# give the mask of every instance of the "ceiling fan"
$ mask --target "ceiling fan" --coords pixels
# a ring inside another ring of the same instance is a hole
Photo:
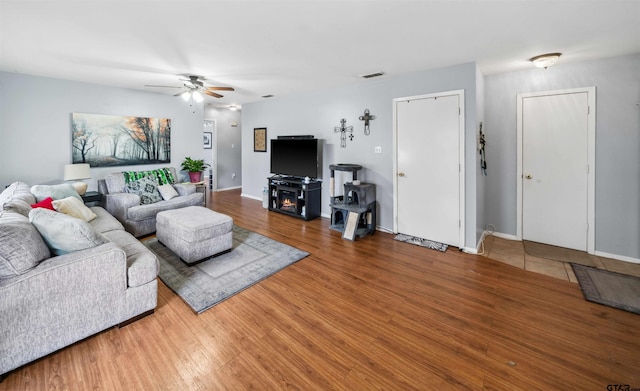
[[[173,96],[181,96],[187,101],[190,97],[194,97],[201,102],[202,97],[200,94],[208,95],[217,98],[221,98],[224,96],[212,91],[234,91],[234,88],[230,87],[204,87],[204,78],[197,75],[185,75],[190,79],[178,79],[184,82],[182,87],[172,86],[148,85],[144,87],[179,88],[183,90]]]

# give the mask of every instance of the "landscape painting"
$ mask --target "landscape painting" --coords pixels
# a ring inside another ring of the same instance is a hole
[[[161,118],[131,117],[98,114],[72,113],[72,163],[88,163],[92,167],[99,167],[170,163],[171,119]]]

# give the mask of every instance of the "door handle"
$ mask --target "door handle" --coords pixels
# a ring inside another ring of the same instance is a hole
[[[530,174],[528,174],[524,177],[529,180],[532,179],[532,175]]]
[[[405,173],[403,172],[399,172],[398,175],[400,177],[404,177],[405,175]]]

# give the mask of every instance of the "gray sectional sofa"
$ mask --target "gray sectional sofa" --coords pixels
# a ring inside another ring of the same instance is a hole
[[[121,324],[153,311],[157,304],[157,285],[158,263],[156,256],[133,236],[125,231],[122,224],[101,207],[89,208],[96,216],[88,222],[66,214],[41,208],[31,209],[36,200],[27,184],[17,181],[0,193],[0,379],[10,371],[32,361],[115,325]],[[74,247],[71,252],[66,246]]]
[[[142,202],[141,196],[134,194],[127,190],[127,181],[122,171],[109,174],[102,180],[98,180],[98,189],[103,195],[103,204],[105,209],[122,223],[125,229],[133,235],[139,237],[150,234],[156,231],[156,216],[158,212],[192,206],[204,206],[204,194],[196,191],[195,185],[185,183],[177,183],[177,176],[175,168],[167,167],[169,182],[179,195],[167,200],[163,198],[159,201],[146,204]]]

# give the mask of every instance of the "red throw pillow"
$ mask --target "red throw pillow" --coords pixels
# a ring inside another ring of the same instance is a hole
[[[47,198],[35,204],[32,204],[31,207],[34,208],[43,208],[53,210],[55,211],[55,209],[52,204],[53,200],[51,197],[47,197]]]

